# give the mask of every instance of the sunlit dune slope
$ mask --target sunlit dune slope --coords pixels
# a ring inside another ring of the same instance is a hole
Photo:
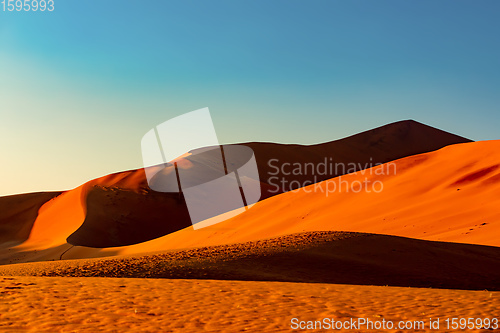
[[[149,190],[143,168],[109,175],[91,181],[73,190],[65,192],[47,203],[51,196],[30,195],[8,199],[0,197],[0,205],[6,202],[10,209],[0,211],[0,228],[12,230],[3,234],[1,241],[5,243],[11,241],[22,241],[30,238],[15,251],[53,248],[65,245],[67,240],[70,244],[94,247],[107,247],[129,245],[157,238],[184,228],[191,225],[184,198],[176,193],[162,193]],[[276,193],[275,186],[269,185],[269,160],[274,159],[282,163],[320,163],[331,157],[335,163],[356,163],[359,168],[364,168],[371,163],[385,162],[409,155],[438,149],[449,144],[468,141],[470,140],[412,121],[403,121],[384,126],[343,139],[323,144],[308,146],[265,143],[245,143],[254,150],[260,174],[263,199],[279,193],[285,189],[281,188]],[[277,177],[285,178],[289,182],[296,180],[302,183],[307,180],[313,182],[337,176],[337,173],[318,175],[285,175],[280,172]],[[38,216],[34,215],[39,207]],[[15,225],[13,230],[9,225]]]
[[[32,193],[2,197],[0,199],[0,246],[7,246],[11,244],[20,243],[26,240],[29,236],[34,223],[37,218],[40,207],[50,200],[62,193],[60,192],[42,192],[38,193]]]
[[[180,203],[178,195],[155,192],[148,190],[144,175],[144,170],[140,169],[102,177],[91,181],[73,190],[62,193],[55,199],[45,203],[39,210],[34,223],[25,242],[15,248],[18,250],[45,249],[65,244],[68,237],[77,242],[84,236],[89,246],[99,246],[98,240],[103,237],[113,243],[124,244],[130,244],[151,239],[181,229],[190,225],[186,207]],[[85,220],[86,226],[82,232],[80,229]],[[113,223],[101,223],[107,219]],[[92,243],[95,234],[96,244]],[[170,219],[171,223],[163,223]],[[172,207],[177,207],[172,212]]]
[[[249,211],[216,225],[197,230],[191,227],[160,238],[132,246],[98,251],[102,255],[106,253],[137,253],[248,241],[305,231],[333,230],[377,233],[423,239],[500,246],[500,141],[485,141],[450,146],[434,152],[408,157],[361,172],[347,175],[304,188],[299,191],[285,193],[259,202]],[[351,188],[348,192],[344,184],[342,191],[327,193],[327,188],[339,187],[341,182],[359,190],[359,182],[374,184],[377,180],[383,182],[383,189],[378,194],[369,188],[357,193]],[[75,247],[64,258],[97,255],[96,250]],[[384,170],[396,170],[395,174],[378,174]]]

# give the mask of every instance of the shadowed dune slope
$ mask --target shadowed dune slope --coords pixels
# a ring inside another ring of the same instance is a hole
[[[38,215],[34,215],[36,210],[29,208],[46,199],[41,197],[27,195],[34,200],[27,204],[26,197],[0,200],[9,200],[10,210],[0,210],[0,221],[7,221],[3,225],[15,225],[14,230],[22,230],[19,235],[15,235],[16,231],[5,233],[2,237],[3,242],[10,240],[24,241],[29,233],[27,241],[15,250],[16,252],[34,249],[46,249],[64,245],[68,242],[72,245],[94,247],[109,247],[129,245],[157,238],[182,229],[191,225],[184,198],[174,193],[161,193],[150,190],[146,181],[144,169],[138,169],[105,176],[91,181],[73,190],[65,192],[53,200],[44,204],[39,210]],[[275,192],[275,187],[269,185],[269,159],[275,159],[282,163],[320,163],[330,158],[336,163],[356,163],[359,168],[365,168],[369,163],[386,162],[405,156],[434,150],[450,144],[471,141],[467,139],[412,121],[401,121],[333,142],[308,146],[265,143],[243,143],[254,150],[262,183],[262,200],[286,190],[282,188]],[[289,182],[296,180],[302,183],[307,180],[313,182],[331,178],[339,174],[335,173],[320,175],[291,175],[277,174]],[[19,211],[15,220],[11,218],[11,211]]]
[[[475,245],[425,241],[384,235],[332,232],[309,232],[250,242],[192,249],[139,257],[119,257],[111,259],[92,259],[10,265],[0,267],[0,275],[72,276],[197,279],[295,282],[402,286],[444,288],[453,289],[500,290],[500,248]]]
[[[244,144],[253,149],[258,162],[260,177],[264,183],[272,183],[274,189],[277,182],[269,179],[276,176],[282,179],[286,179],[289,184],[293,179],[302,183],[309,180],[314,183],[336,177],[345,174],[341,168],[322,174],[313,175],[309,174],[295,175],[284,174],[281,171],[290,172],[292,168],[286,168],[275,174],[277,170],[274,166],[279,166],[288,163],[298,163],[303,165],[307,163],[323,163],[326,159],[333,164],[337,163],[346,165],[355,164],[358,170],[366,169],[371,164],[384,163],[405,157],[433,151],[452,144],[473,142],[470,140],[412,120],[406,120],[393,123],[334,141],[315,145],[277,145],[273,143],[248,143]],[[346,167],[345,171],[349,171],[350,167]],[[275,161],[270,165],[271,160]],[[289,190],[289,188],[279,190]]]

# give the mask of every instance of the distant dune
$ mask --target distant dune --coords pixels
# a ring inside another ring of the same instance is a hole
[[[182,196],[174,193],[161,193],[150,190],[146,181],[144,170],[140,169],[108,175],[89,182],[73,190],[62,193],[47,194],[43,193],[0,198],[0,206],[5,207],[0,212],[0,228],[5,231],[0,240],[7,246],[11,246],[12,242],[23,243],[11,251],[0,255],[0,262],[10,261],[41,260],[49,250],[51,258],[60,254],[73,245],[92,247],[112,247],[135,244],[154,239],[191,226],[186,205]],[[467,139],[412,121],[403,121],[384,126],[343,139],[323,144],[307,146],[266,143],[247,143],[254,151],[257,159],[263,190],[262,200],[280,193],[287,189],[280,188],[277,192],[272,191],[269,178],[270,169],[269,160],[274,159],[282,163],[320,163],[330,158],[336,163],[354,163],[362,169],[371,164],[391,161],[403,157],[438,149],[451,144],[471,141]],[[319,175],[285,175],[280,172],[277,176],[290,182],[295,180],[301,183],[307,181],[311,183],[335,177],[338,173]],[[27,253],[36,250],[38,255],[26,257]],[[196,243],[173,246],[196,246]],[[248,240],[244,237],[233,240]],[[119,251],[110,249],[107,253]],[[34,212],[39,208],[38,215]]]

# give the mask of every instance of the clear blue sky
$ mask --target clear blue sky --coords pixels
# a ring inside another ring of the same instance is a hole
[[[172,117],[209,106],[220,142],[268,141],[308,144],[329,141],[402,119],[413,119],[475,140],[500,139],[500,2],[495,0],[472,1],[450,0],[433,1],[281,0],[154,0],[147,1],[131,0],[55,0],[55,12],[33,13],[0,12],[0,195],[40,190],[69,189],[90,179],[112,172],[141,167],[140,139],[150,128]]]

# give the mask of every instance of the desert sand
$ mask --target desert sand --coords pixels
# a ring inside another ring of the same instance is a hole
[[[495,247],[424,241],[390,236],[332,232],[300,234],[234,245],[216,246],[144,256],[119,256],[108,258],[52,261],[0,266],[0,332],[290,332],[299,325],[325,325],[325,321],[356,321],[360,318],[375,325],[390,321],[394,325],[406,325],[404,330],[375,329],[365,326],[350,327],[346,332],[427,332],[448,331],[445,320],[449,318],[471,318],[482,320],[497,318],[500,311],[500,292],[484,288],[499,288],[499,249]],[[389,285],[428,286],[433,288],[419,288],[375,286],[369,284]],[[430,328],[430,318],[440,320],[440,330]],[[312,326],[311,332],[323,332],[327,326]],[[476,291],[441,289],[434,287],[481,289]],[[476,326],[471,332],[491,332],[482,326]],[[407,325],[423,325],[414,330]],[[270,282],[292,280],[301,282]]]
[[[440,318],[441,332],[446,331],[444,320],[448,318],[491,318],[500,314],[500,292],[428,289],[297,283],[237,281],[148,279],[100,278],[42,277],[0,277],[0,331],[7,332],[221,332],[290,332],[293,318],[303,321],[312,321],[333,318],[337,320],[349,320],[353,318],[365,318],[374,321],[424,321],[425,327],[417,332],[438,332],[428,328],[428,318]],[[475,329],[470,332],[491,332],[492,330]],[[351,331],[381,331],[364,329]],[[416,331],[410,329],[403,332]]]

